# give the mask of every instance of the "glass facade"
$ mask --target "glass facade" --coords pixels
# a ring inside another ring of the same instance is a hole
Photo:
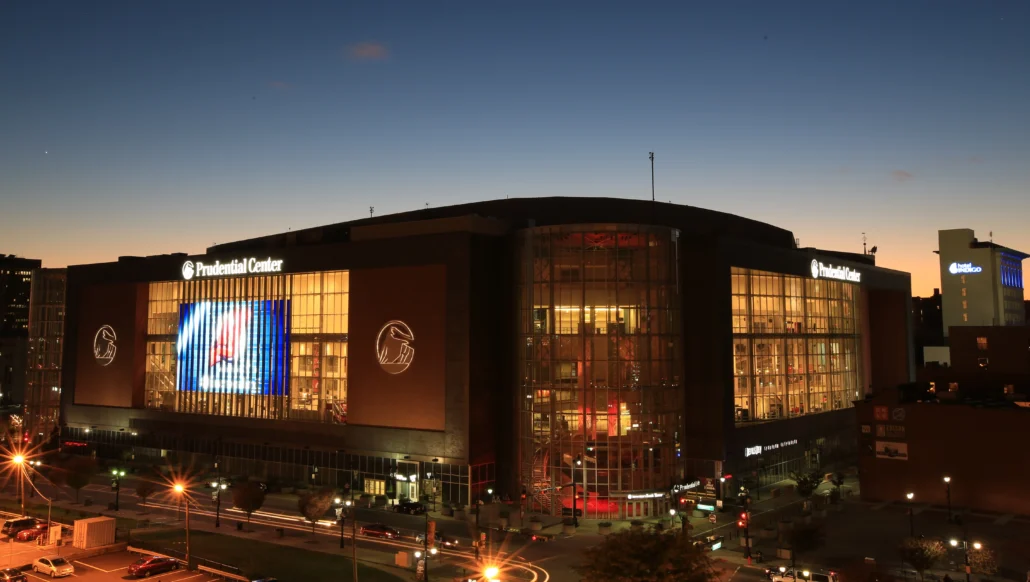
[[[217,415],[339,423],[346,422],[348,310],[349,274],[346,270],[327,272],[152,283],[149,295],[146,376],[146,407],[171,411]]]
[[[735,418],[738,423],[773,420],[851,407],[854,400],[862,397],[860,285],[851,283],[808,278],[734,267],[731,271]]]
[[[519,374],[521,481],[528,495],[528,509],[555,514],[571,512],[574,490],[579,512],[596,517],[617,517],[624,512],[628,492],[669,488],[678,475],[683,399],[681,384],[681,320],[677,270],[678,232],[670,229],[627,225],[573,225],[530,229],[519,234],[518,246],[519,340],[517,357]]]
[[[61,392],[61,374],[64,337],[66,281],[66,271],[62,269],[38,269],[32,272],[28,320],[29,324],[28,367],[27,374],[26,405],[27,430],[32,432],[32,441],[45,440],[58,422]]]

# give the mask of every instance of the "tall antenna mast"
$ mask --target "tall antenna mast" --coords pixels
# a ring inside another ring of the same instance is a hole
[[[655,200],[654,176],[654,152],[649,152],[649,157],[651,164],[651,171],[652,193],[652,202],[656,201]]]
[[[868,254],[866,249],[867,247],[867,241],[866,234],[864,231],[862,234],[863,249],[863,253],[864,255]]]
[[[374,214],[374,206],[370,206],[369,208],[370,212],[370,216],[371,218]]]

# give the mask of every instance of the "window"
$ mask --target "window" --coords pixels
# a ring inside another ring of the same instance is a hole
[[[978,360],[978,368],[982,370],[987,370],[989,362],[987,357],[979,357]]]
[[[1014,385],[1012,384],[1006,384],[1008,385],[1004,385],[1004,394],[1006,395],[1010,395],[1014,394]]]
[[[961,290],[961,293],[963,297],[966,297],[967,295],[967,288],[963,287]]]
[[[963,314],[963,320],[964,322],[968,322],[968,314],[964,313]]]
[[[988,351],[988,342],[987,337],[980,336],[976,338],[977,348],[981,351]]]
[[[958,383],[956,382],[952,382],[948,384],[948,391],[951,392],[957,392],[958,390]]]
[[[968,302],[967,300],[963,300],[962,303],[962,308],[964,309],[968,309]]]

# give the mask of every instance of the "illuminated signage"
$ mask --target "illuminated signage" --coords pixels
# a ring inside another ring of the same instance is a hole
[[[712,544],[712,551],[718,550],[722,548],[723,543],[721,540]]]
[[[715,511],[715,506],[707,504],[704,504],[698,503],[697,506],[698,509],[704,511]]]
[[[700,480],[696,480],[686,484],[680,484],[674,485],[672,489],[672,493],[677,493],[697,488],[701,486]]]
[[[405,322],[398,320],[391,320],[382,326],[378,334],[376,342],[376,354],[381,368],[388,373],[394,375],[402,373],[408,369],[413,361],[415,350],[411,345],[415,338],[413,331]]]
[[[627,499],[651,499],[664,497],[665,494],[661,492],[651,492],[653,493],[633,494],[629,494]]]
[[[959,274],[974,274],[982,272],[982,267],[968,263],[964,263],[952,262],[948,268],[949,272],[954,275]]]
[[[862,273],[845,266],[841,266],[825,265],[817,260],[813,259],[811,263],[811,272],[813,279],[826,278],[856,283],[860,283]]]
[[[182,275],[184,280],[190,280],[194,278],[206,278],[230,275],[240,275],[270,273],[281,273],[284,260],[271,258],[261,259],[251,257],[240,259],[234,259],[230,262],[224,263],[217,260],[212,264],[186,260],[182,266]]]
[[[792,446],[798,443],[798,439],[793,439],[762,446],[757,445],[745,448],[745,457],[757,455],[784,447]]]
[[[114,361],[117,350],[116,342],[117,338],[116,333],[110,325],[102,325],[95,334],[94,341],[93,351],[96,362],[101,366],[107,366]]]

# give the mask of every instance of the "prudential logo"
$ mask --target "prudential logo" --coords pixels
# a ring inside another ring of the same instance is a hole
[[[820,272],[819,264],[818,260],[813,259],[811,263],[811,273],[812,277],[818,279]]]
[[[182,275],[185,280],[191,280],[195,273],[195,267],[193,261],[186,261],[182,267]]]

